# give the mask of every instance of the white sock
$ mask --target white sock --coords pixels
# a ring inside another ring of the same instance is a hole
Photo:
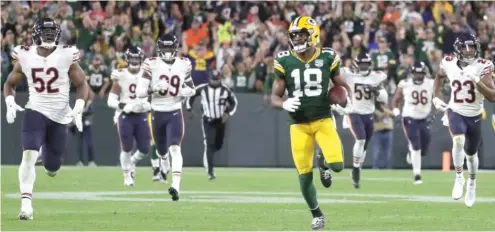
[[[158,168],[161,166],[159,165],[160,159],[151,159],[151,164],[152,168]]]
[[[452,153],[453,163],[455,168],[456,174],[459,177],[463,175],[463,168],[465,156],[464,149],[465,139],[464,135],[455,135],[457,136],[453,136],[453,144]]]
[[[410,153],[411,157],[411,161],[413,169],[413,174],[416,175],[420,175],[421,171],[421,158],[422,160],[421,154],[421,150],[411,150]]]
[[[363,164],[365,160],[367,153],[366,149],[365,151],[364,149],[363,152],[362,156],[360,160],[360,166],[362,167]]]
[[[172,163],[171,167],[172,171],[172,187],[174,187],[178,192],[180,185],[182,168],[183,162],[183,158],[182,156],[180,147],[177,145],[171,145],[169,149],[169,153],[170,153],[172,160],[171,164]]]
[[[356,140],[354,145],[353,148],[353,167],[357,168],[361,167],[361,163],[364,162],[364,150],[365,140]]]
[[[131,171],[132,167],[131,154],[131,152],[127,152],[121,151],[120,155],[120,159],[121,167],[124,172],[125,173]]]
[[[160,156],[160,164],[161,170],[163,173],[167,173],[169,172],[171,168],[170,161],[171,160],[170,155],[169,153],[164,154],[166,155]]]
[[[35,179],[36,179],[35,164],[39,155],[39,151],[29,150],[24,150],[22,160],[19,167],[18,176],[20,188],[21,198],[21,202],[23,206],[31,206],[31,201],[33,190]]]
[[[131,156],[131,162],[135,164],[139,162],[141,160],[147,155],[143,153],[138,150]]]
[[[479,162],[478,153],[475,153],[475,154],[471,156],[467,156],[466,161],[467,159],[467,163],[468,171],[470,175],[470,179],[476,179],[476,174],[478,170],[479,164]]]

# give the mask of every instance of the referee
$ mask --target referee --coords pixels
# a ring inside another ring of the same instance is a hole
[[[202,125],[205,149],[204,148],[203,164],[208,173],[208,179],[212,180],[216,178],[213,171],[214,165],[213,159],[214,153],[220,150],[223,144],[225,132],[225,125],[229,117],[235,113],[237,106],[237,100],[233,92],[227,87],[222,84],[222,78],[219,72],[215,70],[209,72],[208,83],[202,84],[197,86],[195,95],[190,97],[186,101],[186,107],[188,111],[191,111],[193,103],[197,96],[201,96],[202,112],[203,112]]]

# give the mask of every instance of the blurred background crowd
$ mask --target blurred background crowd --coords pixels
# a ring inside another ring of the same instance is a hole
[[[398,81],[408,76],[408,67],[416,61],[424,61],[433,75],[443,55],[453,53],[453,43],[459,32],[475,33],[481,42],[481,56],[493,60],[495,56],[495,2],[439,1],[435,2],[403,1],[390,2],[322,1],[292,1],[254,2],[242,1],[170,2],[145,1],[137,2],[109,1],[82,2],[70,1],[41,1],[37,2],[17,1],[12,2],[2,1],[1,24],[2,47],[1,62],[3,84],[12,66],[12,59],[9,54],[14,45],[31,45],[31,28],[36,19],[43,17],[55,18],[60,24],[62,31],[60,39],[61,44],[75,44],[84,55],[81,64],[88,76],[88,80],[97,95],[103,97],[111,84],[109,77],[112,70],[119,67],[124,67],[123,54],[130,45],[140,46],[145,52],[146,57],[155,56],[155,40],[164,33],[173,33],[182,42],[180,52],[182,56],[188,56],[193,62],[193,78],[197,85],[206,81],[206,70],[217,69],[223,73],[224,83],[238,92],[266,93],[270,91],[273,75],[272,59],[277,52],[289,49],[286,31],[288,24],[299,15],[310,15],[321,25],[321,45],[333,48],[342,58],[344,66],[349,66],[353,58],[362,50],[370,52],[374,61],[374,69],[388,72],[387,89],[393,92]],[[26,91],[25,83],[17,90]]]

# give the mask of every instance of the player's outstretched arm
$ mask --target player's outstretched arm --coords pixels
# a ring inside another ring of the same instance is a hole
[[[399,105],[403,98],[403,89],[399,87],[398,87],[392,99],[391,103],[391,107],[394,109],[399,108]]]
[[[90,89],[89,88],[86,81],[86,76],[84,72],[78,63],[74,63],[70,66],[69,73],[69,77],[71,81],[77,89],[77,96],[76,105],[78,100],[87,101]]]
[[[113,82],[112,87],[108,96],[107,103],[107,104],[110,108],[117,109],[119,108],[119,97],[121,90],[121,88],[117,80],[116,80],[114,81]]]
[[[491,73],[491,76],[490,74],[483,76],[477,84],[478,89],[485,98],[492,102],[495,102],[495,85],[494,83],[495,73]]]
[[[23,77],[22,66],[21,68],[20,62],[16,62],[13,69],[9,75],[3,87],[4,96],[6,97],[11,96],[15,96],[15,88],[18,83],[22,81]]]
[[[441,65],[440,66],[438,69],[434,82],[434,98],[441,98],[441,94],[440,92],[442,87],[445,80],[446,75]]]
[[[149,71],[145,70],[142,77],[138,78],[136,92],[136,96],[139,98],[146,98],[154,92],[152,88],[149,88],[151,80],[151,74]],[[163,81],[163,85],[164,84],[167,82]]]
[[[283,99],[285,92],[286,87],[285,85],[285,81],[279,78],[276,78],[273,83],[272,87],[271,100],[271,105],[275,108],[283,109],[281,108],[283,108],[284,98]]]

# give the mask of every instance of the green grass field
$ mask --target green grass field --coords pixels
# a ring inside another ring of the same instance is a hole
[[[254,169],[222,168],[216,169],[217,179],[209,182],[202,168],[185,168],[183,173],[180,202],[172,202],[167,192],[168,184],[151,182],[151,168],[138,168],[136,178],[136,186],[124,188],[121,170],[116,167],[62,167],[59,175],[53,178],[47,176],[42,168],[38,168],[33,203],[35,213],[33,221],[20,221],[16,218],[20,208],[16,166],[2,166],[1,185],[2,194],[1,209],[1,230],[45,231],[96,230],[118,231],[171,230],[309,230],[311,216],[299,192],[297,175],[295,169]],[[349,169],[341,173],[334,175],[334,185],[329,189],[323,189],[315,172],[315,180],[321,207],[327,219],[326,230],[387,230],[391,231],[418,230],[452,231],[495,230],[495,198],[494,172],[484,172],[478,174],[478,199],[473,208],[466,208],[463,201],[454,201],[450,197],[454,174],[428,170],[423,173],[424,185],[413,185],[411,171],[379,171],[363,170],[362,175],[362,188],[358,190],[352,188]]]

